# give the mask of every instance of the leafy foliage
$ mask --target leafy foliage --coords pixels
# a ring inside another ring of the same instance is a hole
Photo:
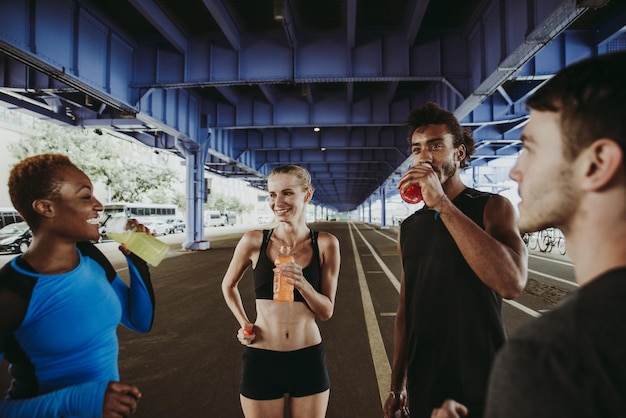
[[[60,153],[66,155],[94,181],[99,181],[105,184],[111,192],[111,201],[138,202],[151,191],[171,190],[172,182],[178,181],[176,174],[173,170],[159,165],[147,163],[135,157],[132,144],[110,135],[98,135],[89,130],[72,127],[68,128],[44,122],[37,122],[32,132],[23,135],[20,141],[9,145],[9,150],[18,160],[41,153]]]
[[[220,194],[216,194],[212,199],[211,203],[206,209],[214,209],[218,211],[223,214],[229,212],[235,212],[239,214],[250,212],[254,209],[253,205],[244,203],[240,200],[235,197],[226,197]]]

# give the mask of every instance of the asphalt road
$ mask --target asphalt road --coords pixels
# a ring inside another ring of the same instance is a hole
[[[184,251],[179,244],[186,238],[182,233],[159,237],[170,245],[171,249],[165,260],[152,272],[157,301],[154,329],[147,335],[136,334],[120,328],[120,369],[123,380],[137,384],[144,394],[137,417],[163,418],[242,417],[237,394],[242,347],[235,338],[237,325],[222,298],[220,284],[237,241],[246,227],[232,227],[206,228],[206,236],[211,248],[206,251]],[[360,223],[326,222],[311,225],[315,229],[326,230],[335,234],[340,240],[342,259],[335,313],[329,321],[320,323],[328,358],[328,364],[332,385],[328,417],[381,417],[381,400],[388,394],[391,359],[393,352],[393,322],[398,300],[400,268],[396,250],[396,229]],[[573,268],[565,256],[532,252],[529,259],[529,285],[523,295],[514,301],[503,305],[503,315],[507,331],[510,335],[520,326],[554,306],[562,296],[576,287],[573,283]],[[105,242],[97,245],[107,255],[122,277],[127,278],[125,262],[115,242]],[[254,300],[252,278],[249,271],[240,286],[247,311],[253,312]],[[0,392],[4,392],[7,384],[6,363],[0,366]],[[1,255],[1,265],[13,256]]]

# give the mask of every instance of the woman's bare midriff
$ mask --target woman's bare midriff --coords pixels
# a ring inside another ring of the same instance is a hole
[[[257,299],[256,304],[257,317],[255,323],[255,341],[250,347],[259,348],[276,351],[292,351],[312,346],[321,343],[321,335],[313,313],[304,302],[275,302],[271,300]]]

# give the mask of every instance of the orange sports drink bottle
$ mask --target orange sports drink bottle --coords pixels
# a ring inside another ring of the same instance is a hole
[[[274,273],[273,286],[273,300],[280,302],[294,302],[294,285],[287,283],[286,278],[277,271]],[[281,246],[279,254],[274,262],[276,268],[279,268],[282,263],[294,262],[294,258],[290,253],[291,249],[287,246]]]

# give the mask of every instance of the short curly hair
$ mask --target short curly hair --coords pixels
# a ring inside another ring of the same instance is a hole
[[[409,129],[407,141],[410,147],[413,133],[419,128],[429,125],[445,125],[454,139],[453,147],[457,148],[461,145],[465,145],[466,150],[465,157],[460,163],[460,168],[466,168],[469,164],[469,160],[475,151],[475,142],[470,129],[463,129],[454,114],[444,109],[432,102],[428,102],[419,108],[412,110],[409,115],[406,122]]]
[[[10,198],[14,207],[34,231],[40,226],[40,217],[34,209],[32,203],[38,199],[54,199],[58,197],[61,180],[57,174],[61,168],[77,168],[66,155],[58,154],[40,154],[23,159],[14,165],[9,176],[8,186]]]

